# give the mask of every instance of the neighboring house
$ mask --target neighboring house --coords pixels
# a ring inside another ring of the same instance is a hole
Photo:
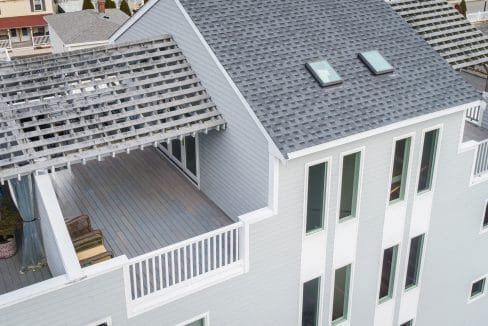
[[[43,18],[47,15],[53,14],[53,3],[49,0],[8,0],[0,2],[0,47],[9,49],[14,48],[22,48],[44,46],[49,45],[49,39],[47,25]]]
[[[19,276],[21,253],[0,263],[0,323],[4,325],[147,325],[190,326],[271,325],[289,326],[342,325],[484,325],[488,319],[487,300],[488,262],[485,258],[488,241],[488,115],[478,93],[382,0],[305,1],[287,0],[151,0],[111,36],[112,45],[5,63],[0,68],[3,103],[0,118],[0,179],[10,186],[21,209],[36,204],[48,266]],[[85,213],[93,223],[81,239],[66,228],[65,219]],[[30,223],[25,223],[24,231],[34,233]]]
[[[51,40],[52,53],[56,53],[97,46],[108,44],[109,38],[129,17],[119,9],[105,9],[104,5],[105,1],[98,1],[98,10],[85,10],[65,13],[46,17],[45,19],[48,23]]]

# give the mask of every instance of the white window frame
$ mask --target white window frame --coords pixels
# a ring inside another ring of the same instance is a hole
[[[400,135],[393,138],[390,162],[389,176],[387,188],[387,193],[386,206],[392,206],[399,203],[407,202],[409,197],[408,195],[410,190],[410,182],[412,175],[413,163],[412,165],[416,133],[415,132],[411,132],[406,134]],[[393,169],[395,154],[396,146],[396,142],[403,139],[408,139],[406,138],[410,138],[409,159],[406,172],[407,174],[405,179],[404,198],[390,201],[390,191],[392,180]]]
[[[354,149],[342,152],[339,156],[339,160],[338,185],[337,197],[336,216],[336,222],[341,223],[358,218],[360,214],[362,191],[363,176],[365,160],[366,157],[365,152],[365,145]],[[357,192],[356,207],[356,214],[340,219],[340,205],[341,199],[342,181],[343,161],[344,157],[351,154],[360,152],[360,160],[358,176]]]
[[[354,275],[355,269],[354,262],[350,262],[332,269],[332,273],[331,282],[331,293],[330,302],[329,317],[330,325],[334,326],[338,326],[350,320],[352,307],[352,301],[354,285]],[[335,287],[335,274],[336,270],[344,267],[350,265],[349,286],[349,291],[347,301],[347,312],[346,316],[336,320],[332,320],[333,314],[333,307]]]
[[[303,210],[303,227],[302,238],[309,236],[322,231],[326,229],[327,220],[329,215],[328,213],[330,204],[331,175],[332,163],[332,157],[329,156],[323,159],[313,161],[306,163],[305,167],[305,171],[304,178],[305,178],[304,185]],[[325,177],[326,177],[325,190],[324,207],[322,228],[307,232],[306,229],[307,220],[308,198],[309,167],[320,164],[325,162],[327,171]]]
[[[184,321],[175,325],[176,326],[186,326],[191,323],[202,319],[204,320],[204,326],[209,326],[210,324],[209,312],[208,311],[206,312],[201,314]]]
[[[168,158],[170,162],[183,172],[183,174],[199,188],[200,188],[200,163],[199,154],[200,156],[199,149],[199,136],[197,133],[194,138],[195,139],[196,159],[196,176],[190,171],[186,167],[186,154],[185,145],[183,145],[184,141],[184,137],[180,140],[181,158],[181,162],[174,157],[172,153],[172,140],[175,140],[175,137],[167,142],[163,142],[167,144],[167,150],[161,143],[158,147]],[[191,135],[188,136],[192,137]]]
[[[112,326],[112,321],[111,316],[104,318],[90,323],[84,326],[97,326],[101,324],[105,323],[109,326]]]
[[[487,290],[488,274],[482,275],[484,276],[479,277],[471,282],[469,287],[468,294],[468,304],[478,300],[486,296]],[[484,282],[483,289],[482,293],[478,294],[474,296],[471,296],[472,287],[474,284],[475,283],[484,279]]]
[[[33,6],[33,11],[36,12],[44,11],[43,4],[42,5],[42,0],[32,0]],[[36,1],[40,7],[40,9],[36,9]]]
[[[488,200],[487,198],[484,202],[484,204],[482,207],[481,221],[480,234],[483,234],[488,232],[488,225],[484,225],[484,219],[486,211],[487,209],[488,211]]]
[[[388,245],[388,247],[382,249],[380,260],[378,275],[377,288],[376,295],[377,305],[380,305],[391,300],[394,300],[399,278],[398,267],[401,254],[401,243],[399,242],[392,245]],[[381,285],[381,280],[383,263],[384,255],[385,250],[395,247],[397,247],[396,251],[396,255],[394,265],[392,269],[395,273],[394,275],[393,284],[391,284],[391,296],[386,296],[382,298],[379,298],[379,293]]]
[[[417,169],[417,173],[415,187],[415,197],[425,195],[423,194],[431,193],[435,190],[437,175],[438,165],[440,161],[439,159],[440,149],[442,145],[443,125],[442,123],[426,128],[422,129],[418,160]],[[431,185],[429,189],[418,191],[418,186],[420,179],[420,175],[421,165],[425,135],[427,132],[438,129],[438,136],[435,153],[435,157],[433,169],[432,174]]]

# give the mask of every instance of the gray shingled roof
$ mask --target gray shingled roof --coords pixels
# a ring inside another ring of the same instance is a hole
[[[11,178],[45,168],[55,168],[136,149],[170,140],[225,127],[225,122],[176,43],[169,34],[154,39],[128,44],[122,44],[12,61],[0,66],[0,180]]]
[[[444,0],[395,0],[389,3],[396,12],[400,15],[448,62],[452,65],[454,69],[460,69],[474,66],[488,62],[488,38],[480,31],[476,28],[451,5]]]
[[[61,39],[64,44],[72,44],[108,40],[111,34],[119,28],[129,17],[119,9],[106,9],[105,13],[101,14],[94,10],[86,10],[46,16],[45,19],[49,25]]]
[[[479,94],[470,86],[420,37],[382,0],[179,0],[187,11],[214,52],[255,112],[258,118],[284,155],[288,153],[425,114],[445,109],[479,99]],[[343,85],[321,88],[305,67],[305,62],[325,58],[329,61],[344,80]],[[378,49],[394,67],[396,71],[391,75],[373,76],[366,66],[356,57],[359,51]]]

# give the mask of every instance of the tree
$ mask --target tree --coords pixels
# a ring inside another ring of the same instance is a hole
[[[105,8],[107,9],[111,9],[116,8],[116,3],[112,0],[106,0],[105,3]]]
[[[465,0],[461,0],[460,5],[459,3],[459,7],[458,9],[461,14],[465,17],[466,17],[467,9]]]
[[[122,0],[120,3],[120,10],[129,16],[133,15],[132,14],[130,9],[126,0]]]
[[[93,4],[91,0],[83,0],[82,10],[93,9],[95,9]]]

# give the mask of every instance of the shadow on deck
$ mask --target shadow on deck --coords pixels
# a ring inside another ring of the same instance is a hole
[[[216,229],[234,222],[226,214],[200,191],[156,149],[149,148],[142,151],[135,151],[128,155],[123,154],[113,158],[107,158],[100,162],[92,160],[85,165],[73,165],[70,170],[63,170],[51,175],[55,191],[64,217],[68,218],[84,214],[89,216],[94,228],[100,229],[103,233],[107,250],[112,250],[115,256],[124,254],[131,258]]]
[[[472,140],[478,142],[480,142],[488,139],[488,130],[473,123],[466,121],[465,126],[463,137],[463,142],[466,142]]]

